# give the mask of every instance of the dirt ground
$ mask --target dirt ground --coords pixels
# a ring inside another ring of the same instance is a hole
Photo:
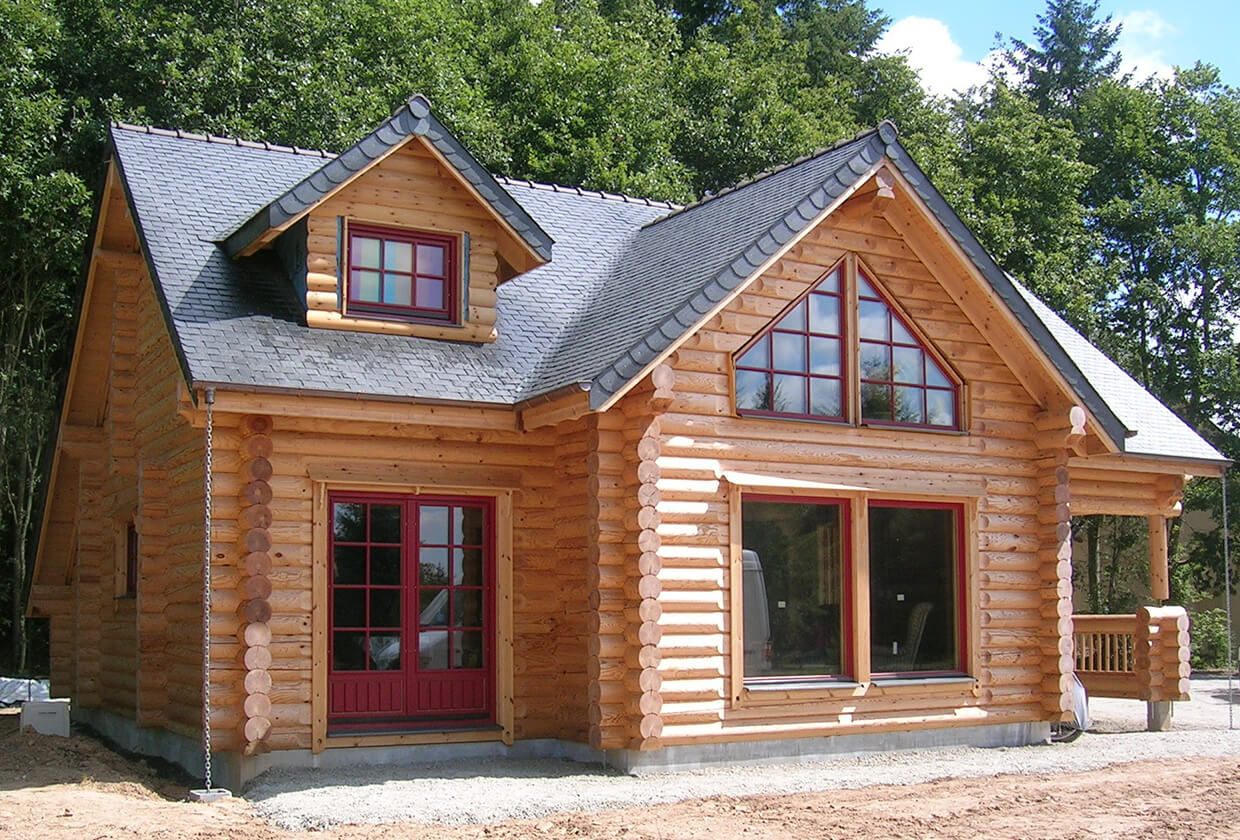
[[[0,837],[15,840],[95,840],[102,838],[157,838],[161,840],[234,840],[239,837],[267,840],[455,839],[612,838],[619,840],[699,840],[869,837],[1015,840],[1029,838],[1193,838],[1240,838],[1240,757],[1187,759],[1125,764],[1087,773],[947,780],[915,786],[885,786],[810,794],[709,798],[637,809],[563,814],[538,820],[447,827],[435,825],[348,826],[326,832],[288,833],[256,818],[241,798],[211,805],[186,803],[186,781],[168,777],[144,761],[130,760],[84,734],[61,739],[17,732],[17,716],[0,714]]]

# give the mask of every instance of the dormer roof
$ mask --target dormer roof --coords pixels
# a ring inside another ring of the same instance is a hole
[[[229,257],[250,254],[311,211],[318,204],[415,137],[425,139],[438,155],[494,215],[499,222],[519,238],[540,263],[551,259],[553,240],[433,114],[429,100],[416,94],[383,123],[340,155],[324,155],[322,164],[259,208],[242,223],[226,232],[219,241]]]

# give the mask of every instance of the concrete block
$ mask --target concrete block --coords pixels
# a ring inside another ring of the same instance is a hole
[[[40,734],[68,737],[70,733],[70,701],[66,699],[44,700],[24,702],[21,709],[20,725],[22,729],[30,727]]]

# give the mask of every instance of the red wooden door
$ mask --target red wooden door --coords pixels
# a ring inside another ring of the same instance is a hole
[[[329,720],[334,726],[349,728],[393,728],[487,723],[494,721],[494,513],[492,500],[467,497],[331,494],[331,518],[329,606]]]

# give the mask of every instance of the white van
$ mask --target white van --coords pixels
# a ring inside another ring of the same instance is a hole
[[[769,608],[763,570],[758,553],[749,549],[742,549],[743,637],[744,652],[743,673],[747,676],[758,676],[769,673],[772,669],[772,655]]]

